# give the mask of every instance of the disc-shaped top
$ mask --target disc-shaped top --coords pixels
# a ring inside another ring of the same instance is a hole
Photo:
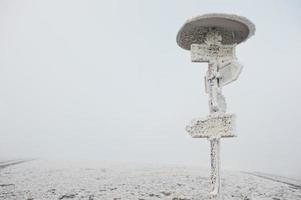
[[[207,14],[198,16],[188,20],[182,27],[179,31],[177,35],[177,42],[180,47],[187,50],[190,50],[191,44],[200,44],[204,43],[206,35],[210,30],[215,30],[219,31],[222,37],[222,44],[238,44],[244,41],[250,37],[255,34],[255,25],[250,21],[247,18],[235,15],[227,14]]]

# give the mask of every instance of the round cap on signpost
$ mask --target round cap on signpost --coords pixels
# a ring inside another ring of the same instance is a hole
[[[191,44],[202,44],[205,42],[206,34],[210,31],[215,30],[221,33],[222,39],[222,44],[238,44],[246,40],[250,37],[255,34],[255,25],[251,21],[244,17],[239,16],[230,14],[204,14],[206,15],[201,15],[190,19],[186,21],[186,22],[179,31],[177,35],[177,44],[182,48],[186,50],[190,50]]]

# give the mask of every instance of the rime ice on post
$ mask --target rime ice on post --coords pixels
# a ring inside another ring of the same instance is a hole
[[[205,79],[205,89],[209,96],[209,104],[210,114],[204,118],[194,120],[185,128],[193,138],[206,138],[210,141],[211,171],[211,189],[210,196],[214,199],[220,199],[221,195],[220,168],[220,139],[224,137],[235,137],[234,133],[235,123],[235,116],[232,114],[226,114],[226,104],[224,96],[222,94],[222,87],[236,80],[241,72],[242,68],[235,55],[235,49],[236,45],[246,40],[254,34],[255,30],[254,24],[247,19],[239,16],[226,14],[206,14],[188,20],[179,31],[177,37],[177,43],[182,48],[191,51],[191,58],[192,62],[208,62],[208,70]]]

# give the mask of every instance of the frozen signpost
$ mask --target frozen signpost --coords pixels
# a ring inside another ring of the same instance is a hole
[[[191,58],[192,62],[208,62],[208,70],[205,79],[205,89],[209,96],[209,104],[210,114],[204,118],[194,120],[185,128],[193,138],[206,138],[210,141],[211,169],[211,182],[212,186],[210,196],[214,199],[220,199],[221,195],[220,192],[221,188],[220,175],[220,139],[223,137],[234,137],[235,121],[235,116],[232,114],[226,114],[226,104],[224,96],[222,94],[222,87],[236,80],[241,72],[242,67],[238,62],[235,55],[235,49],[236,45],[244,41],[254,34],[255,30],[254,24],[247,19],[239,16],[226,14],[208,14],[196,17],[189,20],[185,23],[178,33],[177,38],[178,45],[184,49],[191,51]]]

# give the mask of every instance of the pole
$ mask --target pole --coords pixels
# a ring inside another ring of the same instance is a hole
[[[221,186],[220,175],[220,139],[217,139],[215,138],[210,140],[210,145],[211,153],[210,151],[211,163],[211,173],[210,177],[211,183],[211,190],[210,194],[213,199],[219,199],[220,197]]]
[[[220,112],[225,112],[226,108],[223,106],[225,101],[221,93],[221,89],[218,84],[219,75],[218,70],[219,70],[218,61],[216,58],[213,58],[211,62],[209,62],[207,75],[207,79],[209,83],[209,105],[210,113],[212,114]],[[210,194],[212,199],[220,199],[221,184],[220,171],[220,138],[214,138],[209,138],[210,144],[211,171],[210,176],[211,190]],[[221,38],[220,34],[216,31],[212,31],[207,34],[206,40],[213,45],[218,47],[220,44],[220,40],[217,38]]]

